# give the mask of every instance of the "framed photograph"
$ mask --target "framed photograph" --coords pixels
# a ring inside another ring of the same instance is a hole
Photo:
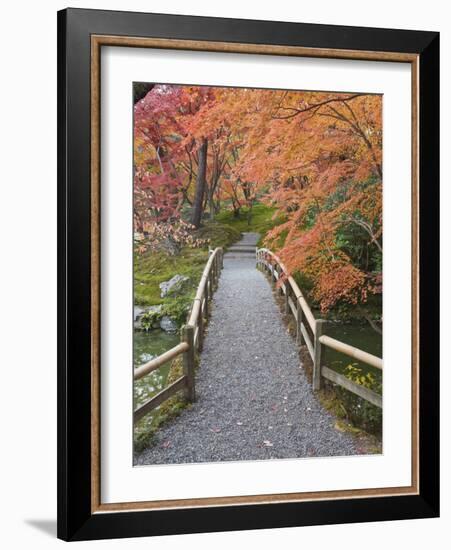
[[[432,517],[439,515],[438,205],[439,97],[439,34],[430,32],[90,10],[68,9],[58,13],[58,187],[59,196],[58,537],[77,540]]]

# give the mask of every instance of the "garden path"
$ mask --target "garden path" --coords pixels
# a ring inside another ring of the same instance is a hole
[[[297,346],[285,327],[277,305],[273,298],[271,284],[255,266],[255,247],[260,235],[253,233],[244,233],[242,239],[226,253],[218,288],[213,297],[211,314],[196,375],[196,402],[179,416],[160,428],[148,448],[135,456],[135,464],[189,463],[346,455],[357,454],[352,436],[335,428],[335,419],[321,405],[314,394],[300,363]]]

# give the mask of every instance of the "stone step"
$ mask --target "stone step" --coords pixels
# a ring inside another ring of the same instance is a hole
[[[251,255],[252,254],[241,254],[227,253],[224,255],[224,259],[244,259],[249,260],[247,259],[255,260],[255,254]]]

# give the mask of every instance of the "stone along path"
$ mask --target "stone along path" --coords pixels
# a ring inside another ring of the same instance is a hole
[[[231,248],[224,258],[224,268],[213,300],[211,317],[207,330],[196,376],[196,402],[178,417],[161,428],[148,448],[135,456],[135,464],[181,463],[345,455],[356,454],[352,437],[333,428],[335,420],[318,402],[301,367],[296,345],[284,326],[279,309],[273,298],[271,286],[265,277],[255,266],[255,246],[259,235],[245,232],[241,241]]]

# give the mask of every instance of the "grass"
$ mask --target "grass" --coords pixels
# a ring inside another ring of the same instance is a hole
[[[142,305],[155,305],[164,303],[165,300],[160,296],[160,289],[159,284],[172,278],[174,275],[179,274],[187,276],[191,280],[184,287],[184,293],[188,294],[195,288],[200,277],[208,257],[208,251],[204,249],[192,249],[185,247],[178,256],[171,256],[163,252],[148,251],[142,254],[135,253],[134,262],[134,292],[135,304]]]
[[[323,387],[318,393],[318,397],[320,402],[325,409],[337,418],[335,427],[340,431],[344,431],[357,436],[363,445],[366,454],[376,454],[382,452],[382,411],[376,407],[341,388],[325,383]]]
[[[144,306],[163,304],[164,311],[181,324],[186,316],[186,311],[190,308],[201,275],[208,257],[208,247],[196,249],[184,247],[178,256],[170,256],[166,253],[148,251],[143,254],[134,254],[135,303]],[[320,394],[320,399],[324,407],[337,417],[337,430],[351,432],[365,442],[361,445],[367,449],[371,447],[376,452],[380,452],[380,430],[382,422],[382,416],[379,410],[351,396],[325,385]],[[240,239],[241,232],[255,232],[260,234],[259,246],[269,230],[284,221],[281,216],[275,217],[275,209],[263,204],[255,204],[252,210],[252,216],[248,217],[249,210],[243,207],[238,217],[234,217],[232,211],[221,211],[213,221],[206,221],[202,227],[196,231],[196,237],[209,240],[209,247],[214,248],[219,246],[225,249]],[[138,452],[149,445],[159,426],[167,420],[176,416],[189,405],[180,394],[163,403],[154,414],[142,420],[135,428],[135,448]],[[177,274],[188,276],[189,280],[176,297],[161,298],[159,284],[170,279]],[[167,385],[176,380],[182,373],[181,356],[173,362],[169,373]],[[311,376],[310,359],[307,353],[302,353],[304,367],[308,376]],[[308,289],[308,281],[299,281],[303,290]],[[288,322],[288,330],[293,334],[294,327]],[[276,295],[276,300],[282,308],[282,300]],[[292,318],[285,317],[285,322]]]
[[[185,246],[177,256],[171,256],[164,252],[148,251],[142,254],[134,253],[134,303],[141,306],[162,305],[164,313],[169,315],[181,326],[191,305],[202,273],[208,258],[208,247],[194,249]],[[196,231],[196,237],[209,240],[209,248],[222,247],[226,249],[241,238],[241,231],[259,232],[262,236],[278,222],[273,220],[274,210],[264,205],[256,205],[253,209],[250,225],[247,220],[247,209],[243,210],[238,218],[234,218],[232,212],[224,211],[214,220],[204,222],[203,226]],[[186,408],[191,405],[185,401],[183,395],[179,393],[166,401],[152,414],[144,418],[134,427],[134,450],[139,452],[151,444],[154,436],[159,427],[168,420],[178,415]],[[177,274],[185,275],[190,279],[181,289],[177,296],[161,298],[159,284],[170,279]],[[177,379],[183,373],[182,358],[178,356],[172,363],[166,383],[168,385]]]
[[[194,293],[208,257],[208,248],[196,249],[184,247],[178,256],[170,256],[163,252],[148,251],[143,254],[134,254],[134,290],[135,304],[145,306],[164,304],[166,299],[161,298],[159,284],[178,274],[187,276],[190,280],[183,290],[182,296],[188,298]],[[210,247],[214,248],[219,247],[227,248],[232,244],[240,239],[241,232],[256,232],[261,234],[260,242],[270,229],[281,222],[281,218],[274,219],[275,209],[263,204],[256,204],[253,208],[249,224],[248,222],[248,208],[243,208],[236,219],[231,211],[224,211],[218,214],[215,220],[207,222],[195,232],[198,238],[210,240]]]
[[[134,253],[134,296],[135,304],[143,306],[166,304],[170,307],[177,307],[173,304],[174,298],[161,298],[159,284],[170,279],[177,274],[186,276],[190,279],[178,295],[179,301],[187,301],[194,296],[200,278],[208,258],[208,247],[202,248],[195,248],[184,247],[177,256],[171,256],[164,252],[148,251],[142,254]],[[210,239],[210,247],[215,248],[219,246],[226,248],[232,244],[240,238],[240,233],[235,228],[216,222],[209,222],[196,232],[196,236],[203,239]]]
[[[248,217],[249,212],[249,208],[242,208],[238,217],[234,217],[232,211],[230,210],[220,212],[216,217],[217,222],[230,227],[239,232],[255,232],[260,234],[260,239],[258,244],[260,244],[267,232],[274,227],[283,221],[280,216],[275,217],[276,208],[259,203],[253,206],[250,218]]]
[[[238,229],[230,225],[215,220],[207,222],[200,228],[196,232],[196,237],[203,239],[209,239],[211,248],[221,247],[225,249],[227,248],[240,239],[241,235]]]

